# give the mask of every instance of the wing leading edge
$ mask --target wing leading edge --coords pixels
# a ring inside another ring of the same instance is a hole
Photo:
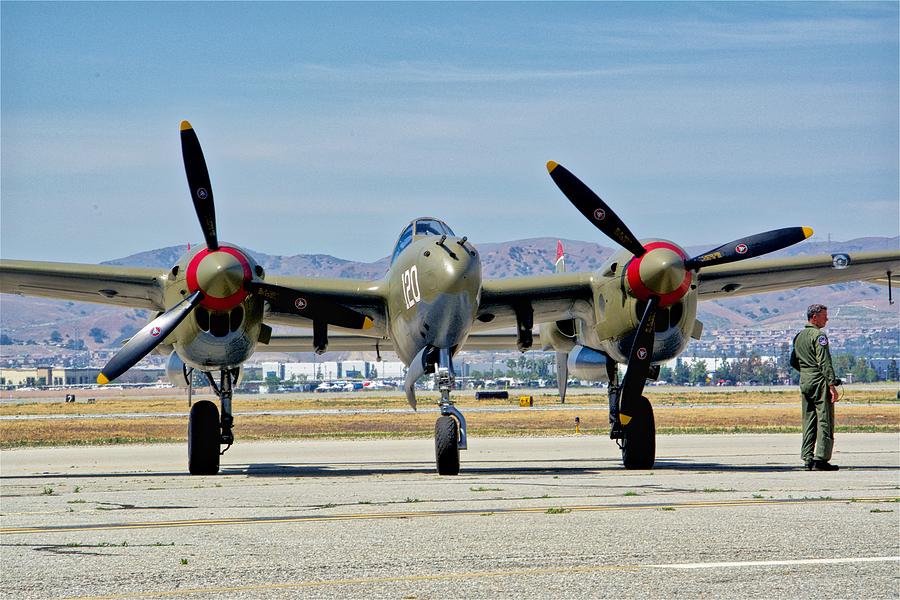
[[[164,292],[165,272],[157,268],[148,268],[31,261],[1,260],[0,265],[0,293],[35,296],[75,301],[106,304],[159,311],[164,309]]]
[[[888,273],[891,273],[892,283],[896,283],[896,276],[900,270],[900,251],[881,251],[860,253],[765,259],[760,259],[705,268],[699,273],[698,293],[701,300],[709,300],[802,287],[824,285],[850,281],[869,281],[884,284],[888,283]]]
[[[590,321],[594,318],[591,306],[595,286],[598,282],[598,274],[591,272],[576,273],[558,273],[536,276],[502,279],[490,279],[484,281],[481,293],[481,299],[473,332],[516,327],[518,314],[531,310],[534,324],[576,318]]]
[[[387,284],[386,280],[366,280],[339,278],[318,278],[312,277],[278,276],[273,275],[266,278],[266,283],[272,284],[315,295],[357,311],[371,318],[374,324],[369,331],[373,337],[355,336],[365,339],[377,339],[386,332],[387,313],[386,315]],[[310,320],[293,313],[280,312],[270,307],[265,320],[269,324],[295,327],[308,328],[311,324]],[[307,347],[301,351],[309,351]]]

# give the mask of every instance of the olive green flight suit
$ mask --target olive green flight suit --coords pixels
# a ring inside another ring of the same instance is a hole
[[[804,462],[815,461],[831,461],[834,439],[834,405],[829,397],[829,386],[835,383],[836,379],[832,364],[828,339],[823,331],[811,324],[807,324],[794,340],[794,352],[800,368],[800,388],[802,400],[803,435],[801,458]],[[818,433],[818,448],[815,447]]]

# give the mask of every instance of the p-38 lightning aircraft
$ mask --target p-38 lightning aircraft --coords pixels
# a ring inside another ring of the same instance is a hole
[[[623,248],[595,272],[551,274],[509,279],[483,279],[479,253],[466,237],[457,237],[446,224],[435,218],[417,218],[404,228],[396,244],[386,276],[376,281],[267,275],[245,249],[218,240],[212,189],[204,157],[195,132],[187,121],[181,123],[182,152],[189,188],[205,240],[167,270],[11,260],[0,261],[0,292],[109,304],[153,311],[159,314],[133,336],[103,368],[97,382],[108,384],[153,351],[168,355],[167,375],[174,384],[190,389],[193,371],[204,373],[220,404],[205,400],[192,403],[188,420],[188,465],[191,474],[216,474],[222,453],[233,443],[232,389],[239,379],[243,363],[256,351],[393,350],[408,367],[404,390],[415,409],[414,385],[420,377],[433,372],[440,395],[440,414],[434,427],[437,473],[450,476],[459,473],[459,450],[467,448],[466,420],[450,398],[454,382],[453,357],[462,349],[488,349],[516,345],[521,352],[533,346],[533,324],[540,325],[540,343],[558,353],[562,399],[568,370],[581,377],[605,374],[609,378],[611,435],[621,447],[625,468],[651,468],[655,459],[655,429],[652,407],[641,392],[659,364],[680,354],[703,330],[696,317],[698,300],[855,280],[887,282],[900,265],[899,251],[744,261],[794,244],[812,235],[808,227],[780,229],[739,239],[692,258],[676,243],[659,239],[638,240],[607,204],[564,167],[551,161],[547,166],[554,183],[588,220]],[[312,335],[273,337],[271,324],[312,328]],[[514,329],[516,334],[490,334],[491,330]],[[619,364],[628,366],[620,382]]]

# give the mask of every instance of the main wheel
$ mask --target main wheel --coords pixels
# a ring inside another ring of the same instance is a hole
[[[655,461],[655,423],[652,406],[646,397],[641,396],[635,403],[633,410],[634,414],[630,422],[623,427],[622,454],[623,462],[626,469],[651,469]]]
[[[445,415],[438,418],[435,425],[435,451],[437,472],[441,475],[458,475],[460,469],[458,439],[458,425],[456,420],[450,416]]]
[[[218,473],[219,469],[220,430],[219,413],[215,403],[206,400],[196,402],[191,408],[188,425],[188,452],[189,472],[193,475],[213,475]]]

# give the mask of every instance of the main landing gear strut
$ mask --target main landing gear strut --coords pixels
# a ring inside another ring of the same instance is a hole
[[[439,404],[441,415],[437,420],[435,426],[435,452],[437,472],[441,475],[458,475],[460,468],[459,451],[467,449],[467,430],[465,418],[455,406],[450,398],[450,392],[453,386],[454,380],[452,361],[450,350],[441,348],[439,352],[439,357],[435,372],[436,386],[439,390],[441,395]]]
[[[634,414],[629,418],[620,418],[620,409],[622,401],[622,387],[619,381],[617,363],[607,360],[607,373],[609,377],[609,408],[610,438],[615,440],[621,451],[623,463],[626,469],[651,469],[655,461],[655,422],[652,406],[647,398],[641,395],[631,401],[630,411]]]
[[[219,473],[220,455],[227,451],[234,442],[232,406],[232,389],[239,373],[237,369],[221,370],[218,383],[210,372],[205,374],[213,390],[219,399],[221,407],[221,416],[214,402],[207,400],[199,401],[191,405],[188,424],[188,458],[189,472],[193,475],[213,475]],[[189,382],[189,403],[192,393],[192,389]],[[226,445],[224,449],[220,449],[222,445]]]

